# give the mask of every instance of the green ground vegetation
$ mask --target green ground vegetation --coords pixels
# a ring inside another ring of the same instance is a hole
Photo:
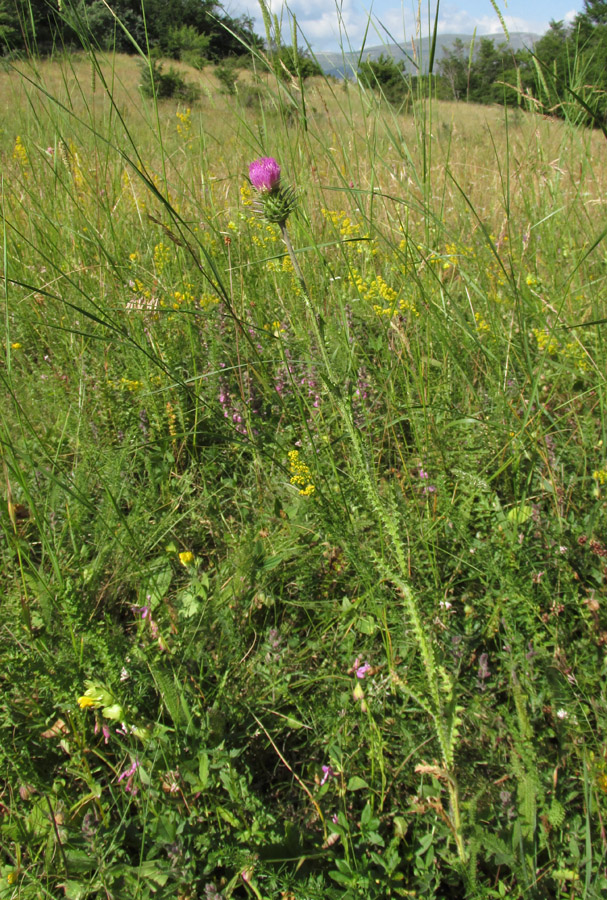
[[[0,73],[3,249],[2,266],[0,577],[0,898],[296,898],[600,898],[606,894],[607,757],[605,676],[607,551],[605,147],[600,131],[518,110],[438,102],[418,92],[405,116],[366,86],[278,75],[261,54],[228,92],[210,69],[174,65],[199,90],[196,104],[141,95],[138,60],[89,51],[57,61],[20,62]],[[259,156],[275,156],[298,199],[284,231],[260,217],[247,165]]]

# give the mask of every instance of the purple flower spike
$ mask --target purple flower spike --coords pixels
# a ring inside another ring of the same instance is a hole
[[[281,171],[280,165],[273,157],[262,157],[252,162],[249,166],[249,175],[252,186],[259,192],[271,192],[275,190],[279,187]]]

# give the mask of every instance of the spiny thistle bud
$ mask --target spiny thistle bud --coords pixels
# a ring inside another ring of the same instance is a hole
[[[281,169],[277,161],[271,157],[262,157],[252,162],[249,167],[249,175],[252,186],[258,191],[259,197],[253,204],[256,213],[272,223],[283,225],[291,213],[295,210],[297,203],[296,193],[292,187],[281,187],[280,182]]]

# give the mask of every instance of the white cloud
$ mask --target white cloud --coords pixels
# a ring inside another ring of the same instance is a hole
[[[380,20],[392,37],[388,36],[372,13],[369,26],[369,8],[355,0],[342,0],[337,4],[330,0],[293,0],[286,5],[280,0],[269,0],[268,4],[272,13],[282,20],[284,42],[290,43],[291,25],[289,11],[296,16],[299,31],[315,50],[336,50],[343,43],[345,49],[359,49],[367,33],[366,43],[371,45],[403,39],[403,14],[401,8],[391,8],[382,12]],[[249,14],[254,18],[256,31],[261,35],[265,32],[258,5],[252,0],[226,0],[225,8],[232,15]],[[407,36],[414,34],[414,20],[409,16],[407,20]],[[302,37],[301,44],[306,43]]]
[[[504,34],[503,24],[497,15],[475,15],[452,5],[442,6],[439,18],[439,32],[443,34],[455,33],[470,34],[476,29],[477,34],[497,35]],[[548,22],[504,14],[503,19],[508,32],[530,32],[538,34],[544,33],[548,27]]]
[[[294,0],[286,4],[280,0],[268,0],[269,9],[282,21],[283,37],[286,43],[290,43],[291,24],[289,11],[296,16],[298,28],[314,50],[338,50],[342,43],[345,49],[359,49],[365,37],[368,46],[394,41],[407,43],[421,32],[425,36],[430,30],[427,21],[420,24],[412,13],[403,12],[403,7],[395,6],[383,9],[377,16],[373,14],[372,1],[367,6],[357,0]],[[477,34],[503,34],[503,26],[496,15],[474,15],[451,4],[441,6],[438,25],[439,33],[446,34],[454,33],[471,34],[476,29]],[[259,6],[254,0],[225,0],[226,11],[235,16],[245,13],[253,17],[257,34],[265,33]],[[547,30],[549,23],[505,14],[504,20],[509,31],[531,32],[541,34]],[[569,20],[576,14],[572,10],[564,19]],[[371,22],[369,26],[369,12],[371,8]]]

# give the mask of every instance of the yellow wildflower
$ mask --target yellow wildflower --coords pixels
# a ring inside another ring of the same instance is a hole
[[[293,450],[288,453],[290,471],[291,475],[290,480],[290,484],[300,487],[299,494],[303,496],[311,496],[315,491],[315,486],[312,482],[312,476],[309,467],[299,459],[299,451]]]
[[[28,157],[27,152],[20,136],[17,135],[14,146],[13,153],[13,159],[18,162],[21,167],[25,167],[28,162]]]
[[[189,136],[191,129],[191,108],[188,107],[184,112],[178,110],[175,117],[179,120],[177,126],[177,132],[182,138],[187,139]]]
[[[79,697],[77,702],[81,709],[84,709],[88,707],[94,707],[98,705],[98,704],[93,698],[89,696],[84,695]]]
[[[183,551],[178,554],[180,562],[184,567],[189,567],[193,563],[194,559],[194,554],[190,551]]]

